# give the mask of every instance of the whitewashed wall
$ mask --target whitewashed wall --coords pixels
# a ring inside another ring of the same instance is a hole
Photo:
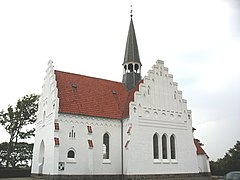
[[[209,161],[208,157],[204,154],[200,155],[197,156],[198,162],[199,173],[200,172],[210,172],[210,168]]]
[[[125,152],[127,156],[124,170],[126,174],[146,174],[191,173],[198,173],[198,168],[196,150],[193,142],[192,127],[191,111],[187,110],[186,100],[182,99],[182,92],[177,89],[177,83],[173,82],[173,76],[168,73],[168,68],[164,67],[163,61],[159,60],[148,73],[148,76],[144,78],[144,82],[140,85],[139,92],[135,93],[134,102],[130,103],[130,116],[129,123],[132,124],[132,131],[130,137],[131,140],[128,148]],[[164,161],[161,157],[161,138],[164,133],[167,135],[168,143],[168,159]],[[159,153],[160,157],[158,161],[153,161],[153,135],[158,132],[159,138]],[[170,137],[173,133],[176,138],[176,160],[170,160]]]
[[[39,171],[39,167],[42,162],[42,157],[44,157],[44,163],[42,173],[45,174],[53,174],[57,172],[54,161],[56,160],[57,154],[54,154],[54,121],[58,115],[58,111],[59,101],[57,97],[57,93],[58,93],[56,80],[53,68],[52,61],[48,61],[48,67],[46,71],[46,75],[44,79],[44,83],[42,87],[42,93],[40,97],[36,125],[35,141],[34,145],[33,154],[32,169],[32,173],[36,174],[40,173]],[[43,155],[41,156],[40,147],[41,143],[44,144]]]
[[[159,60],[148,73],[141,84],[138,91],[134,93],[134,102],[129,103],[129,113],[130,117],[123,120],[123,174],[166,174],[189,173],[209,172],[209,165],[208,160],[201,157],[197,157],[196,150],[193,140],[191,111],[187,109],[187,101],[182,98],[182,92],[178,90],[177,83],[173,81],[173,76],[168,73],[168,68],[164,67],[164,62]],[[59,101],[57,97],[58,90],[57,90],[54,72],[51,60],[48,66],[46,78],[44,79],[43,92],[40,99],[38,115],[38,119],[36,123],[36,134],[33,155],[32,173],[39,174],[39,167],[42,162],[42,156],[44,156],[43,174],[60,175],[72,175],[113,174],[121,174],[122,170],[121,147],[121,120],[110,119],[66,114],[62,113],[58,114]],[[103,160],[103,135],[107,132],[110,137],[110,160]],[[168,148],[168,159],[162,160],[161,138],[163,134],[167,134]],[[159,160],[153,160],[153,136],[156,132],[159,136]],[[176,159],[172,160],[170,157],[170,137],[173,133],[175,137],[176,147]],[[71,159],[67,158],[67,152],[72,149],[75,153],[75,158]],[[60,145],[56,146],[54,142],[54,138],[59,138]],[[59,162],[64,164],[64,170],[59,170]],[[92,140],[93,144],[93,148],[89,148],[88,140]],[[75,132],[75,138],[69,137],[69,132]],[[54,123],[59,123],[59,130],[54,129]],[[91,126],[93,133],[88,133],[87,126]],[[44,142],[44,154],[39,150]]]
[[[121,123],[119,120],[99,118],[90,117],[73,115],[63,114],[59,114],[58,123],[59,121],[60,130],[57,132],[60,139],[60,146],[54,148],[59,150],[59,162],[65,162],[65,171],[59,171],[59,174],[83,174],[87,175],[96,174],[121,174],[121,138],[120,140]],[[103,135],[108,132],[110,139],[110,156],[109,160],[103,160]],[[76,158],[73,160],[67,158],[67,153],[70,149],[74,149],[76,153]],[[72,130],[76,133],[74,138],[69,138],[69,134]],[[89,148],[88,140],[92,140],[93,144],[93,148]],[[92,126],[92,134],[88,133],[87,126]]]

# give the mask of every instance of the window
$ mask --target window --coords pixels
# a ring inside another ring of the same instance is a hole
[[[109,136],[106,132],[103,137],[103,159],[109,159]]]
[[[69,150],[67,154],[67,158],[75,158],[75,152],[73,150]]]
[[[170,140],[171,156],[171,159],[176,159],[176,154],[175,143],[175,139],[174,135],[171,135]]]
[[[132,127],[130,126],[128,129],[127,133],[130,134],[131,132]]]
[[[73,128],[71,132],[69,132],[69,138],[71,139],[75,139],[75,131],[74,133]]]
[[[136,73],[138,73],[139,67],[139,65],[137,64],[135,64],[134,67]]]
[[[129,64],[128,67],[129,71],[132,72],[133,72],[133,64]]]
[[[93,148],[93,141],[92,140],[88,140],[88,144],[90,149]]]
[[[91,126],[87,126],[88,132],[89,133],[91,134],[92,132],[92,127]]]
[[[59,123],[55,123],[54,126],[55,124],[55,130],[58,131],[59,129]]]
[[[162,157],[163,159],[167,159],[167,138],[165,134],[162,136]]]
[[[60,145],[59,138],[55,137],[54,140],[56,146]]]
[[[128,140],[125,145],[125,148],[127,148],[130,141],[131,140]]]
[[[147,93],[149,96],[150,94],[150,86],[148,86]]]
[[[153,137],[153,158],[155,159],[159,159],[159,151],[158,140],[158,136],[156,132]]]

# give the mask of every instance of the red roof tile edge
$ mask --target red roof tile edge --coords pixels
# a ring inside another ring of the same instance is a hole
[[[194,139],[194,143],[196,147],[197,150],[196,151],[198,155],[206,155],[208,157],[207,153],[205,152],[201,146],[201,144],[200,144],[198,139]]]

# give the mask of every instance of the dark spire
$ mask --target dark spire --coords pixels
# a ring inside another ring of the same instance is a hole
[[[132,16],[132,9],[130,13],[130,17],[131,17],[130,23],[127,40],[126,46],[124,59],[123,66],[124,70],[122,83],[125,85],[128,90],[132,90],[141,79],[141,67],[142,65],[140,61],[137,43],[134,26],[133,23]]]
[[[125,63],[132,62],[136,62],[141,64],[139,55],[137,42],[136,38],[135,31],[132,18],[132,14],[131,13],[131,18],[128,34],[126,46],[124,60],[123,64]]]

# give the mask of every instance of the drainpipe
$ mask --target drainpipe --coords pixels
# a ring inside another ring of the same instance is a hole
[[[124,179],[123,168],[123,118],[121,121],[121,172],[122,180]]]

